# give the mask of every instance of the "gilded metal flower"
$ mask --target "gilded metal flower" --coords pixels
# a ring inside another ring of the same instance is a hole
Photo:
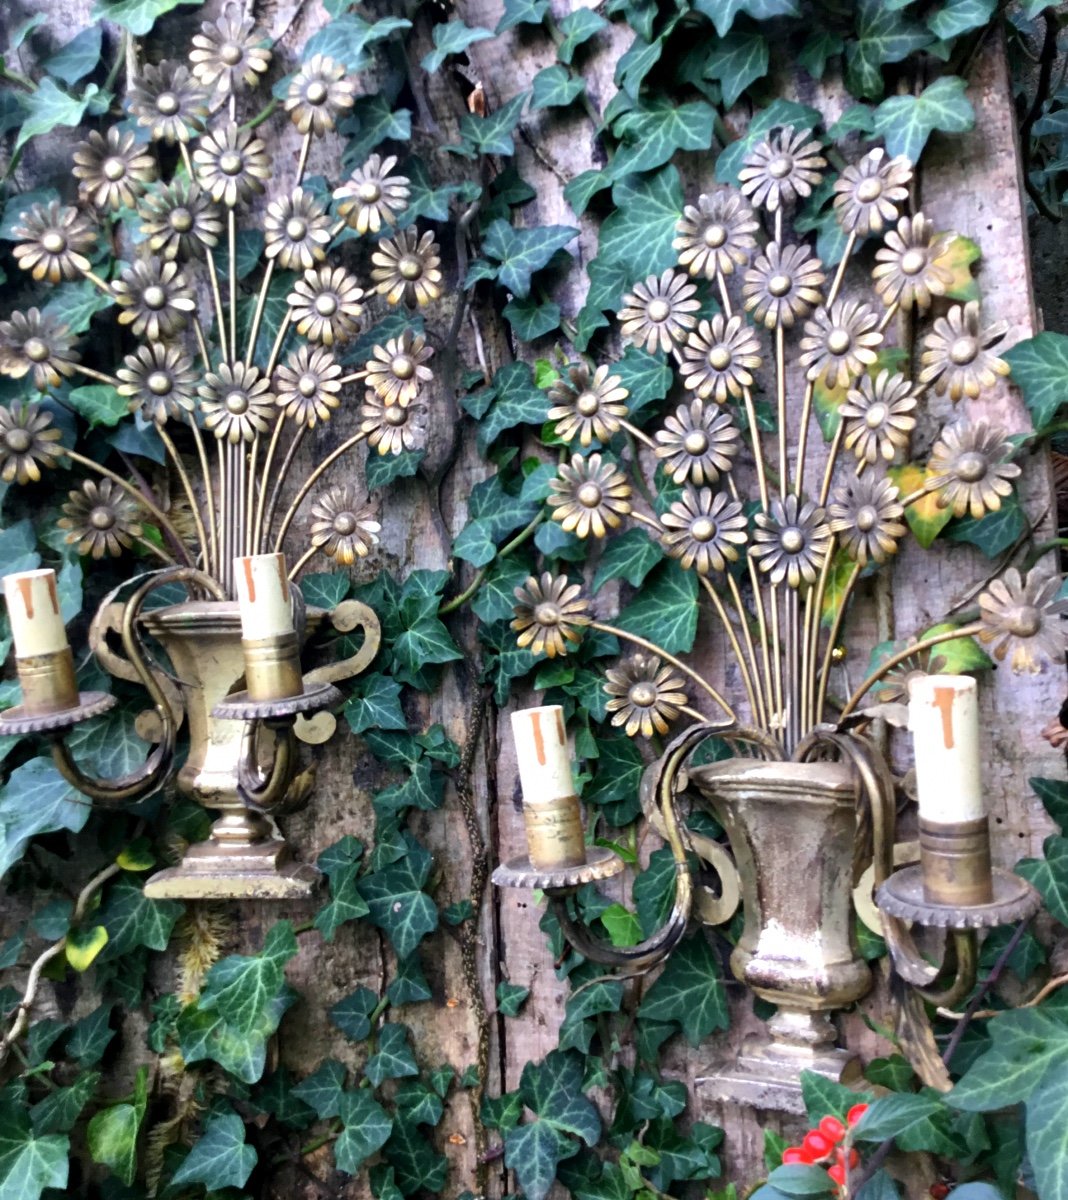
[[[690,333],[681,349],[679,374],[685,387],[696,392],[700,399],[713,398],[722,405],[730,396],[739,397],[754,381],[753,371],[761,365],[760,344],[755,332],[740,314],[727,318],[722,314],[716,314],[709,320],[701,321],[698,327]]]
[[[712,485],[732,469],[734,459],[741,449],[741,436],[729,413],[710,407],[697,398],[679,406],[674,413],[665,418],[664,428],[656,432],[656,457],[661,460],[665,470],[676,484]]]
[[[654,733],[667,734],[670,722],[676,719],[688,701],[684,679],[674,667],[663,664],[656,656],[637,653],[627,659],[617,667],[606,670],[604,690],[610,698],[606,705],[613,726],[623,726],[627,736],[652,737]]]
[[[372,547],[378,543],[381,526],[371,505],[361,501],[354,487],[345,484],[333,487],[318,496],[311,506],[312,520],[310,528],[310,539],[313,546],[341,565],[350,566],[359,558],[366,557]]]
[[[192,37],[193,47],[189,55],[194,76],[202,85],[224,96],[237,91],[243,86],[255,86],[266,71],[271,58],[271,51],[257,45],[253,20],[242,17],[223,17],[215,22],[203,22],[200,32]]]
[[[993,657],[1000,663],[1008,657],[1013,672],[1037,673],[1045,660],[1063,662],[1066,648],[1065,627],[1061,615],[1068,606],[1068,602],[1055,600],[1062,581],[1057,575],[1034,570],[1024,580],[1016,568],[1010,568],[978,597],[983,628],[978,634],[980,642],[990,647]]]
[[[910,435],[916,424],[915,410],[918,402],[918,391],[914,384],[901,375],[882,370],[874,380],[868,375],[862,375],[839,408],[839,415],[844,424],[844,446],[852,451],[859,461],[870,465],[882,460],[889,462],[908,445]]]
[[[138,198],[156,175],[156,160],[146,147],[137,143],[135,133],[123,133],[116,127],[110,127],[105,137],[96,131],[90,132],[86,140],[75,147],[73,154],[74,163],[72,174],[80,181],[80,190],[85,199],[99,209],[114,210],[124,207],[133,208]]]
[[[122,272],[120,279],[112,283],[112,290],[121,309],[118,315],[119,324],[130,325],[133,334],[155,341],[174,337],[186,324],[187,314],[195,311],[196,305],[193,292],[177,263],[154,257],[136,262]]]
[[[192,136],[202,131],[209,111],[207,96],[203,88],[193,77],[188,67],[181,63],[165,62],[158,66],[147,64],[140,74],[131,81],[129,92],[129,107],[141,127],[147,128],[152,139],[158,141],[187,143]]]
[[[678,251],[678,263],[693,276],[703,275],[710,280],[718,274],[725,276],[731,275],[736,267],[747,265],[757,245],[754,235],[760,228],[750,203],[735,191],[726,188],[700,195],[696,206],[686,205],[677,224],[673,248]]]
[[[397,157],[374,154],[353,172],[348,182],[334,191],[338,216],[359,234],[378,233],[383,224],[394,225],[399,215],[407,209],[410,195],[409,181],[407,177],[391,174],[397,163]]]
[[[1013,492],[1011,480],[1020,475],[1020,466],[1010,461],[1015,449],[1002,430],[981,419],[974,423],[959,421],[944,428],[933,448],[929,466],[939,488],[939,506],[951,506],[954,516],[961,517],[967,513],[978,519],[988,512],[1000,509],[1002,500]]]
[[[275,401],[297,425],[313,428],[320,421],[325,423],[340,404],[342,368],[330,351],[323,347],[300,346],[289,358],[287,363],[277,368],[274,381]]]
[[[828,508],[828,526],[850,557],[863,566],[870,561],[881,563],[896,552],[899,540],[906,535],[907,527],[902,521],[905,509],[899,500],[899,491],[888,479],[867,474],[851,480],[833,493]]]
[[[797,199],[809,196],[822,177],[821,169],[827,165],[820,143],[812,138],[812,130],[801,130],[795,133],[792,126],[787,126],[778,134],[760,143],[745,156],[739,178],[741,190],[755,206],[773,212]]]
[[[256,366],[239,363],[221,363],[215,371],[206,374],[204,383],[198,389],[206,426],[220,440],[226,440],[233,444],[253,441],[257,435],[267,431],[274,414],[274,398],[270,392],[271,381]]]
[[[328,56],[316,54],[304,64],[290,83],[285,102],[285,109],[300,132],[321,136],[335,128],[338,117],[353,107],[355,90],[352,82],[346,78],[346,67]]]
[[[581,641],[581,628],[590,624],[589,603],[583,596],[580,585],[570,583],[565,576],[553,576],[547,571],[540,576],[530,576],[523,585],[515,590],[516,603],[513,609],[515,617],[510,626],[517,634],[518,648],[529,648],[533,654],[544,654],[551,658],[565,654]]]
[[[361,429],[367,436],[368,444],[381,455],[395,454],[420,448],[424,439],[425,411],[421,405],[385,404],[373,390],[367,389],[360,411]]]
[[[78,553],[98,560],[107,555],[119,557],[124,549],[129,549],[142,534],[138,508],[135,502],[112,481],[106,478],[98,481],[86,479],[78,489],[69,492],[69,498],[62,506],[63,515],[56,524],[67,532],[66,541],[70,544],[77,543]]]
[[[358,285],[354,276],[342,267],[325,266],[307,271],[294,285],[294,290],[287,298],[298,333],[314,342],[320,342],[328,346],[351,338],[357,330],[359,319],[363,312],[365,293]]]
[[[755,517],[756,526],[751,553],[773,584],[787,583],[790,588],[799,588],[802,582],[810,584],[814,582],[833,541],[822,509],[811,502],[802,502],[793,494],[782,500],[772,500],[768,512],[758,512]]]
[[[788,328],[811,311],[821,300],[820,289],[826,278],[820,260],[804,245],[784,246],[772,241],[745,273],[742,290],[746,310],[770,330],[780,326]]]
[[[917,307],[924,309],[930,306],[933,296],[943,296],[954,278],[952,272],[938,261],[950,245],[951,234],[934,234],[931,222],[920,213],[912,217],[902,217],[895,228],[886,233],[883,246],[876,251],[876,265],[872,272],[875,289],[886,306],[897,304],[906,309]]]
[[[84,215],[72,206],[63,206],[56,200],[44,205],[36,204],[27,212],[23,212],[12,232],[18,243],[13,252],[20,268],[30,271],[33,279],[55,283],[76,278],[91,267],[89,256],[96,242],[96,229]]]
[[[592,373],[584,363],[568,366],[568,381],[558,379],[549,389],[548,395],[553,404],[548,413],[548,419],[556,422],[555,434],[565,441],[571,441],[578,435],[581,446],[589,446],[594,439],[605,443],[621,428],[620,421],[627,417],[629,410],[626,403],[629,393],[618,375],[611,375],[609,365],[601,365]]]
[[[623,297],[623,307],[619,314],[621,335],[627,340],[651,353],[659,349],[667,354],[685,340],[687,333],[697,323],[694,314],[700,309],[700,301],[696,299],[696,286],[688,281],[687,276],[668,269],[661,276],[651,275]]]
[[[559,522],[564,530],[583,538],[591,535],[597,538],[604,538],[609,528],[619,528],[624,516],[631,512],[630,486],[623,474],[614,463],[597,453],[585,458],[577,453],[570,461],[560,465],[557,477],[550,481],[551,494],[548,499],[553,519]]]
[[[876,350],[884,336],[878,331],[879,317],[866,303],[853,300],[836,300],[829,309],[820,307],[805,324],[800,346],[800,363],[805,369],[807,379],[814,382],[823,380],[828,388],[843,388],[877,360]]]
[[[410,303],[414,301],[421,306],[438,299],[442,291],[442,276],[438,247],[430,231],[421,236],[413,229],[401,230],[394,238],[382,240],[372,255],[373,268],[371,274],[379,293],[385,296],[388,303],[395,304],[403,299]]]
[[[360,374],[386,406],[397,404],[407,407],[417,396],[421,388],[433,379],[433,372],[425,364],[434,353],[423,335],[405,329],[398,338],[389,339],[384,345],[374,345],[371,356]]]
[[[289,194],[273,201],[268,205],[263,221],[266,257],[277,260],[277,265],[283,269],[305,271],[324,260],[331,240],[331,222],[325,210],[315,197],[298,186]]]
[[[887,160],[884,147],[875,147],[856,163],[846,166],[834,184],[834,210],[838,223],[846,233],[854,233],[862,238],[882,231],[887,225],[898,221],[900,207],[908,198],[908,184],[913,175],[912,164],[903,155]]]
[[[195,409],[197,384],[200,378],[192,359],[181,347],[157,342],[141,346],[126,358],[117,371],[119,394],[129,399],[131,408],[139,408],[144,418],[161,425],[169,419],[180,419]]]
[[[141,231],[146,236],[149,249],[167,260],[181,259],[186,260],[203,255],[205,248],[217,247],[223,230],[222,216],[210,198],[196,183],[179,180],[143,195],[136,210],[141,218]]]
[[[54,427],[51,414],[35,405],[14,401],[9,409],[0,407],[0,481],[22,484],[40,481],[41,467],[52,468],[62,453],[60,443],[62,431]]]
[[[999,376],[1008,376],[1010,369],[1009,364],[989,351],[1000,342],[1008,331],[1008,324],[1002,321],[982,329],[979,322],[979,304],[974,301],[952,307],[946,316],[936,319],[932,331],[925,336],[919,383],[932,384],[937,394],[948,392],[951,400],[956,401],[963,395],[976,399],[985,387],[993,387]]]
[[[230,208],[264,191],[264,183],[271,175],[271,158],[264,143],[250,130],[242,128],[232,121],[221,125],[205,134],[199,141],[193,153],[193,161],[197,179],[213,200]]]
[[[14,311],[9,320],[0,323],[0,372],[16,379],[31,375],[34,386],[40,391],[59,386],[62,377],[72,376],[79,356],[74,349],[74,339],[68,327],[34,307],[23,313]]]
[[[747,542],[747,521],[741,502],[732,500],[726,492],[713,493],[712,489],[687,487],[678,501],[673,502],[660,519],[664,529],[660,536],[662,544],[670,555],[678,559],[684,569],[695,568],[699,574],[705,575],[712,571],[724,572],[729,564],[738,560],[740,547]]]
[[[875,699],[880,703],[908,703],[913,683],[917,680],[931,674],[944,673],[947,663],[946,658],[940,654],[938,646],[926,651],[910,655],[884,676],[874,689]],[[905,645],[891,645],[891,653],[903,649]]]

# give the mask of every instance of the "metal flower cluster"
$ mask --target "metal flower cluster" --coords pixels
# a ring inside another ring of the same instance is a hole
[[[577,452],[560,466],[549,500],[552,517],[576,536],[602,538],[628,522],[639,522],[685,570],[694,570],[726,637],[747,699],[749,723],[776,737],[787,754],[819,723],[849,714],[867,692],[911,660],[938,669],[934,647],[946,634],[910,646],[844,700],[827,700],[845,612],[860,579],[895,555],[919,506],[978,519],[1000,508],[1020,471],[1006,432],[967,414],[967,405],[1010,371],[997,352],[1007,326],[984,324],[977,302],[951,303],[953,235],[937,233],[923,213],[907,214],[912,165],[875,147],[831,182],[831,203],[844,240],[843,257],[832,273],[791,230],[791,208],[823,182],[828,162],[812,133],[786,128],[766,138],[745,157],[738,188],[723,187],[686,206],[677,225],[678,266],[634,284],[618,314],[623,340],[672,362],[677,404],[651,436],[629,421],[628,392],[610,364],[575,364],[549,389],[549,420]],[[980,620],[950,636],[976,635],[1015,670],[1037,670],[1040,657],[1064,654],[1057,580],[1037,572],[1026,580],[1011,570],[980,596]],[[628,734],[661,732],[687,705],[677,667],[650,656],[659,649],[634,637],[644,653],[608,676],[609,708]],[[515,626],[520,644],[551,655],[568,652],[591,620],[588,600],[567,580],[542,577],[518,589]],[[893,346],[898,316],[922,322],[916,376],[901,373]],[[869,269],[873,294],[861,299],[842,295],[847,270],[867,238],[878,239]],[[920,441],[918,419],[931,395],[952,412],[932,444]],[[818,407],[828,428],[829,447],[809,435]],[[637,452],[612,455],[621,432]],[[719,698],[723,715],[736,720],[735,707]]]
[[[124,479],[62,445],[48,408],[31,400],[0,412],[0,478],[25,484],[66,458],[103,477],[72,492],[60,524],[81,551],[99,558],[137,545],[169,561],[193,562],[227,585],[233,556],[279,548],[306,499],[312,504],[308,544],[292,574],[318,551],[344,565],[368,554],[381,530],[365,490],[348,483],[313,494],[328,469],[362,441],[380,455],[395,455],[422,445],[432,351],[418,324],[391,323],[393,335],[360,351],[356,338],[374,326],[383,308],[410,313],[440,298],[444,274],[433,236],[403,225],[411,191],[394,158],[372,155],[331,193],[305,179],[312,141],[330,134],[353,106],[357,87],[342,65],[320,54],[308,59],[290,81],[283,108],[302,136],[293,184],[277,195],[264,195],[279,169],[260,130],[242,122],[240,104],[266,77],[272,56],[248,18],[225,18],[201,26],[186,61],[148,65],[131,85],[127,104],[138,131],[92,132],[73,152],[80,203],[36,205],[20,216],[15,259],[36,280],[50,284],[84,277],[113,301],[118,330],[132,343],[118,367],[97,363],[91,347],[78,348],[69,329],[35,306],[0,323],[0,371],[47,394],[80,379],[111,389],[158,432],[181,486],[189,520]],[[111,280],[93,271],[99,242],[131,210],[139,228],[132,262]],[[357,432],[320,457],[300,481],[292,478],[309,434],[355,403]],[[142,520],[158,526],[164,539],[146,539]]]

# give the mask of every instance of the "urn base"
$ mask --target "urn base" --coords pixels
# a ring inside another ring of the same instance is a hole
[[[321,877],[314,867],[292,860],[284,841],[266,838],[248,845],[228,845],[213,839],[190,846],[179,865],[156,873],[146,882],[145,895],[153,899],[212,899],[281,900],[306,898],[312,895]]]

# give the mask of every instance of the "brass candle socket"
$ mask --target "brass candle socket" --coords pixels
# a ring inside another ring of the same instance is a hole
[[[72,651],[69,647],[36,655],[16,657],[16,666],[23,699],[19,710],[27,717],[51,715],[76,708],[79,704],[79,693]]]
[[[524,803],[524,817],[530,864],[539,870],[552,870],[582,866],[587,860],[587,855],[579,801],[576,795],[551,799],[543,803]]]
[[[921,818],[919,824],[921,867],[925,899],[930,903],[961,907],[989,904],[994,898],[988,817],[978,819],[948,823],[934,823]]]
[[[242,638],[241,643],[245,665],[245,679],[248,698],[254,701],[268,701],[283,700],[302,695],[304,688],[300,659],[299,643],[295,630],[258,639]]]

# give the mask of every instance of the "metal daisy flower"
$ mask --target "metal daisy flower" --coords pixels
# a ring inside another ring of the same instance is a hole
[[[244,86],[254,87],[266,71],[271,59],[271,50],[258,46],[254,30],[254,22],[249,18],[223,16],[215,22],[203,22],[200,32],[192,37],[193,47],[189,55],[194,77],[204,86],[224,96],[239,90]]]
[[[696,286],[688,281],[687,276],[668,269],[661,276],[651,275],[643,282],[635,285],[633,291],[625,295],[619,317],[621,334],[627,340],[651,353],[659,349],[668,354],[683,340],[696,323],[695,313],[700,309],[700,301],[696,299]]]
[[[514,618],[510,627],[516,632],[518,648],[529,648],[534,655],[544,654],[551,658],[565,654],[581,641],[580,629],[590,624],[589,601],[583,597],[580,585],[570,583],[565,576],[553,576],[546,571],[540,577],[530,576],[522,586],[515,589],[516,603],[513,608]]]
[[[678,405],[674,413],[665,418],[664,428],[656,432],[656,457],[661,460],[665,470],[676,484],[691,483],[698,486],[715,484],[722,475],[730,471],[741,448],[741,435],[730,414],[705,404],[699,399],[693,399],[687,404]]]
[[[78,554],[98,559],[108,555],[117,557],[126,549],[130,549],[143,532],[137,504],[109,479],[97,480],[85,480],[78,489],[69,492],[69,498],[62,506],[63,516],[57,522],[58,526],[67,531],[66,540],[68,544],[77,543]]]
[[[143,336],[150,341],[172,338],[185,326],[188,314],[197,310],[193,292],[177,263],[153,256],[149,259],[136,262],[122,272],[120,279],[112,283],[112,290],[121,309],[118,318],[119,324],[130,325],[133,335]]]
[[[742,291],[746,311],[751,312],[756,320],[771,330],[781,325],[788,329],[799,319],[807,315],[821,300],[820,289],[826,278],[820,260],[804,245],[784,246],[772,241],[744,275]]]
[[[361,501],[354,486],[343,484],[331,488],[318,496],[311,506],[312,522],[310,528],[310,543],[328,557],[345,566],[350,566],[359,558],[366,557],[373,546],[378,544],[381,526],[371,505]]]
[[[74,148],[72,173],[80,182],[80,191],[88,202],[101,210],[116,210],[123,207],[133,208],[148,184],[156,178],[156,160],[145,146],[138,144],[134,132],[123,133],[116,127],[110,127],[104,137],[94,130]]]
[[[828,508],[828,527],[852,559],[864,566],[870,561],[882,563],[897,551],[898,543],[906,534],[908,528],[902,521],[905,509],[899,500],[899,490],[887,479],[869,474],[851,480],[833,493]]]
[[[875,147],[855,164],[847,165],[833,185],[835,217],[844,232],[857,234],[861,238],[880,232],[888,225],[898,220],[900,207],[908,198],[908,185],[913,175],[912,163],[902,155],[887,161],[884,147]]]
[[[287,362],[277,368],[274,379],[274,393],[276,402],[286,415],[298,425],[313,428],[317,422],[326,422],[340,405],[342,368],[330,351],[323,347],[300,346],[289,358]]]
[[[747,265],[757,247],[755,233],[761,228],[748,201],[731,189],[724,188],[708,194],[700,195],[696,206],[686,205],[676,226],[676,236],[672,244],[678,255],[678,263],[693,276],[703,275],[710,280],[718,274],[728,276],[738,267]]]
[[[948,391],[951,400],[956,401],[963,395],[973,398],[978,397],[983,389],[994,386],[999,376],[1007,376],[1010,371],[1009,364],[989,351],[1005,338],[1009,325],[1003,321],[982,329],[979,322],[979,304],[973,301],[963,305],[954,305],[944,317],[936,318],[932,331],[925,336],[919,380],[921,384],[933,384],[937,395]]]
[[[367,436],[368,444],[381,455],[391,454],[395,455],[421,447],[424,438],[426,413],[421,405],[385,404],[375,391],[367,389],[360,411],[361,429]]]
[[[270,392],[271,380],[256,367],[238,362],[233,364],[223,363],[205,376],[205,380],[198,390],[206,426],[220,440],[226,440],[233,444],[252,441],[257,435],[267,432],[274,413],[274,398]]]
[[[939,653],[939,648],[935,647],[925,652],[910,655],[889,672],[873,689],[875,698],[880,703],[908,703],[912,686],[915,681],[928,675],[944,673],[947,663],[946,658]],[[905,648],[904,644],[892,644],[889,650],[894,653]]]
[[[605,443],[621,428],[620,421],[627,417],[629,410],[626,403],[629,393],[618,375],[611,375],[609,365],[601,365],[591,374],[587,365],[580,363],[568,367],[568,381],[559,378],[549,389],[548,395],[553,404],[548,413],[548,419],[556,422],[554,433],[564,441],[572,441],[577,435],[582,446],[589,446],[594,439]]]
[[[314,342],[320,342],[328,346],[351,338],[357,332],[359,319],[363,313],[365,294],[353,275],[341,267],[324,266],[306,271],[301,279],[296,281],[293,292],[287,298],[298,333]]]
[[[265,253],[268,259],[275,259],[279,267],[288,270],[306,271],[324,260],[331,240],[331,223],[326,211],[316,198],[298,186],[288,195],[272,201],[268,206],[263,219],[263,229],[265,237]]]
[[[910,435],[916,424],[915,412],[919,393],[915,385],[902,375],[883,370],[874,379],[864,374],[849,391],[845,400],[839,407],[839,415],[844,424],[844,445],[854,453],[858,461],[872,465],[881,459],[890,462],[899,451],[907,447]]]
[[[96,243],[96,228],[77,208],[52,201],[45,205],[36,204],[27,212],[23,212],[12,232],[18,243],[12,250],[20,268],[31,272],[32,278],[53,283],[77,278],[81,273],[89,270],[91,264],[88,256]]]
[[[822,177],[822,168],[827,165],[819,142],[813,139],[811,130],[801,130],[795,133],[792,126],[786,126],[779,134],[759,143],[745,157],[739,175],[740,189],[755,206],[773,212],[797,199],[809,196]]]
[[[588,537],[603,538],[609,529],[619,528],[624,516],[631,512],[631,488],[625,476],[613,462],[595,453],[586,458],[578,454],[573,456],[570,463],[561,464],[557,476],[550,482],[551,494],[548,499],[553,519],[559,522],[563,529],[582,538]]]
[[[378,233],[383,224],[394,225],[399,215],[407,209],[410,195],[409,181],[407,177],[391,174],[397,163],[397,157],[374,154],[353,172],[348,182],[334,191],[338,216],[359,234]]]
[[[977,519],[989,512],[1000,510],[1002,500],[1013,492],[1011,480],[1020,475],[1021,468],[1010,460],[1015,450],[1004,431],[981,419],[973,423],[962,420],[945,427],[933,448],[929,467],[938,485],[940,507],[949,506],[957,518],[968,514]]]
[[[627,736],[653,737],[654,732],[664,735],[688,701],[683,677],[673,666],[663,664],[657,656],[638,653],[631,656],[617,667],[606,669],[603,689],[610,698],[606,705],[613,726],[623,726]]]
[[[354,106],[355,85],[346,77],[346,67],[328,56],[316,54],[301,67],[290,83],[285,101],[285,109],[300,132],[320,136],[335,128],[337,119]]]
[[[168,260],[202,257],[205,248],[216,248],[223,231],[223,221],[220,213],[209,197],[196,183],[179,180],[143,195],[136,210],[141,218],[141,231],[146,237],[150,251]]]
[[[921,212],[912,217],[902,217],[895,228],[886,233],[883,246],[876,251],[876,264],[872,272],[875,289],[887,307],[897,304],[905,309],[929,307],[934,296],[944,295],[953,278],[953,273],[939,262],[950,244],[951,234],[934,234],[932,225]]]
[[[148,128],[151,139],[168,143],[187,143],[192,136],[203,131],[209,108],[207,96],[203,88],[193,77],[189,68],[182,63],[164,62],[158,66],[147,64],[140,74],[131,81],[129,92],[129,107],[141,127]]]
[[[771,582],[777,585],[786,582],[790,588],[799,588],[802,582],[813,584],[832,543],[831,533],[826,523],[824,510],[811,502],[803,502],[791,494],[783,500],[773,500],[768,512],[758,512],[755,517],[756,528],[750,553],[756,559],[761,570],[769,575]]]
[[[421,237],[414,229],[401,230],[394,238],[381,240],[372,256],[373,267],[371,275],[380,295],[384,295],[389,304],[396,304],[403,299],[422,306],[438,299],[442,292],[442,276],[438,247],[431,232],[424,233]]]
[[[722,314],[717,314],[710,320],[704,320],[690,333],[680,351],[680,376],[685,387],[696,392],[700,399],[714,398],[720,405],[730,397],[739,397],[754,381],[753,373],[761,364],[759,341],[754,331],[740,314],[727,318]]]
[[[266,180],[271,176],[271,158],[264,143],[250,130],[242,128],[234,122],[227,122],[205,134],[199,141],[193,153],[194,168],[198,181],[214,201],[231,208],[263,192]]]
[[[879,317],[866,303],[853,300],[836,300],[829,309],[820,307],[804,325],[804,335],[800,341],[800,362],[810,382],[824,381],[829,388],[843,388],[877,360],[876,349],[883,341],[883,335],[878,331]]]
[[[194,411],[196,404],[196,390],[200,377],[191,358],[181,347],[157,342],[142,346],[126,357],[116,373],[119,380],[118,393],[130,400],[131,408],[139,408],[145,419],[162,425],[169,419],[179,419]]]
[[[40,391],[59,386],[61,379],[72,375],[79,357],[74,348],[74,338],[67,325],[34,307],[23,313],[14,311],[8,320],[0,323],[0,373],[18,379],[30,374],[35,387]]]
[[[741,502],[733,500],[724,492],[713,493],[712,489],[687,487],[679,501],[674,501],[660,519],[664,529],[659,538],[670,556],[679,559],[683,569],[695,568],[700,575],[725,571],[729,564],[738,560],[740,547],[747,542],[747,521]]]
[[[1065,627],[1062,618],[1068,602],[1055,600],[1062,581],[1058,575],[1034,570],[1024,580],[1018,570],[1010,567],[1001,578],[993,581],[978,599],[983,627],[978,635],[980,642],[990,647],[993,657],[1000,663],[1008,657],[1013,672],[1038,673],[1045,660],[1063,662],[1066,649]]]
[[[35,405],[14,401],[9,409],[0,407],[0,481],[22,484],[40,481],[41,467],[52,468],[62,454],[60,443],[62,431],[54,427],[51,414]]]
[[[407,407],[417,396],[421,388],[433,379],[433,372],[425,364],[434,353],[424,336],[405,329],[398,338],[389,339],[384,345],[375,345],[372,349],[372,356],[359,374],[387,406],[397,404]]]

